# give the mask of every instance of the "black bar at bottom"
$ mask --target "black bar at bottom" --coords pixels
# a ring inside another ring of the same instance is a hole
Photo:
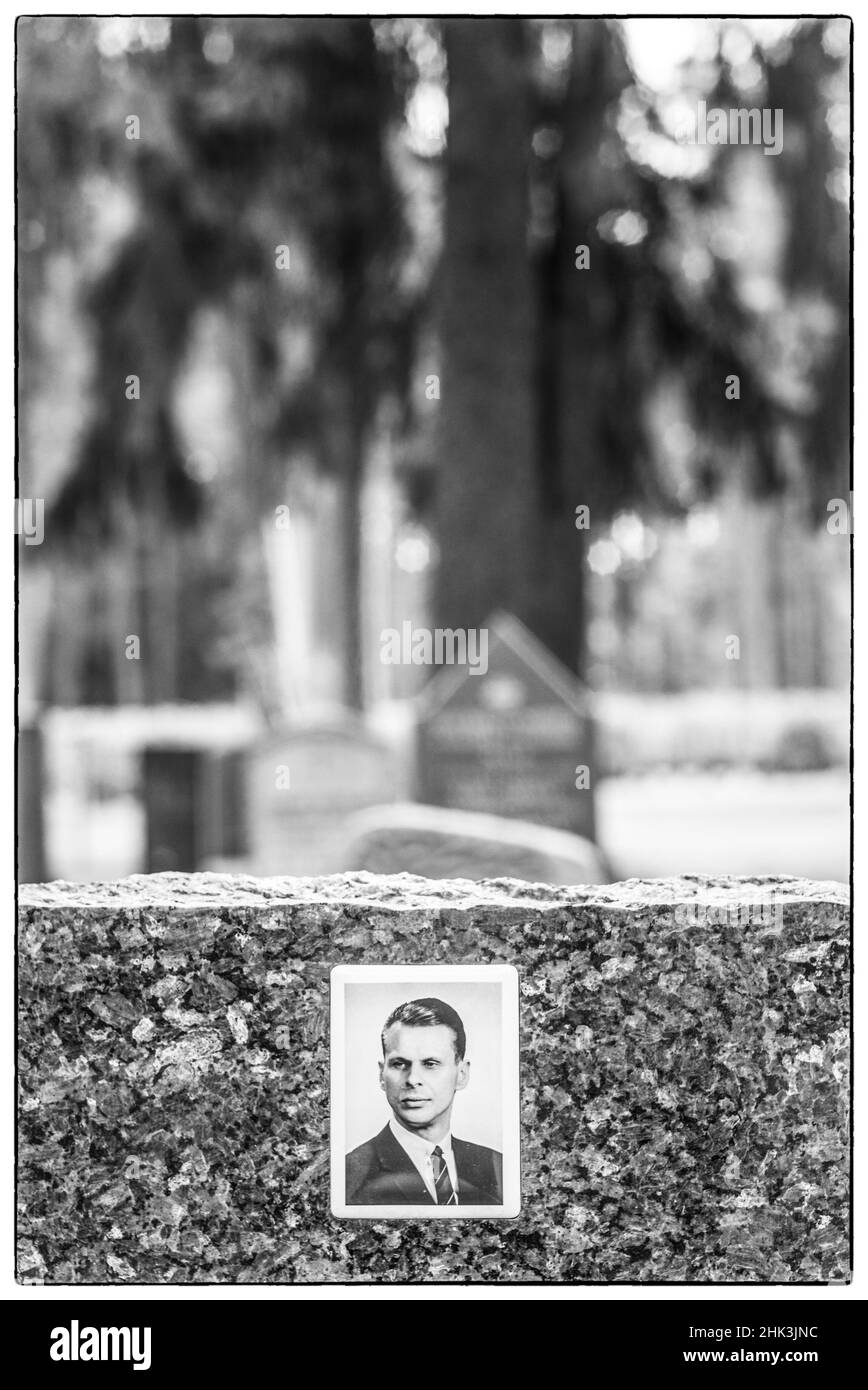
[[[576,1300],[527,1302],[519,1289],[522,1309],[490,1309],[491,1298],[432,1305],[440,1290],[428,1285],[412,1300],[404,1288],[389,1290],[387,1296],[337,1302],[318,1289],[311,1301],[288,1301],[292,1296],[267,1301],[108,1299],[47,1300],[38,1293],[4,1304],[4,1335],[24,1373],[35,1373],[61,1385],[83,1376],[169,1385],[185,1377],[278,1376],[289,1385],[300,1377],[331,1381],[345,1365],[350,1375],[407,1373],[414,1380],[483,1374],[490,1384],[499,1362],[525,1349],[544,1382],[556,1377],[555,1365],[566,1360],[575,1384],[604,1370],[614,1380],[624,1372],[667,1378],[674,1372],[700,1380],[710,1372],[742,1373],[762,1369],[775,1380],[788,1373],[823,1385],[857,1367],[861,1302],[826,1298],[707,1301],[663,1301],[650,1295],[607,1302]]]

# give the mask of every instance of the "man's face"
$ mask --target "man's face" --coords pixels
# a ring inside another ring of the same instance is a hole
[[[380,1064],[380,1083],[397,1120],[408,1129],[424,1129],[449,1112],[456,1091],[466,1086],[469,1078],[469,1063],[456,1059],[453,1031],[445,1026],[410,1026],[395,1022],[385,1035],[385,1058]]]

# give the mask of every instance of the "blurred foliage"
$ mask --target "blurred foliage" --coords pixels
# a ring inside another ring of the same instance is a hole
[[[847,138],[833,139],[833,125],[848,108],[841,21],[805,20],[780,44],[764,49],[737,24],[717,26],[716,52],[680,76],[681,117],[702,98],[712,107],[782,107],[785,133],[780,155],[732,145],[689,150],[673,129],[671,92],[652,91],[637,80],[620,23],[584,19],[530,22],[524,26],[524,90],[506,78],[515,31],[510,20],[446,22],[450,62],[460,71],[478,45],[472,103],[459,105],[461,188],[447,214],[445,300],[463,272],[447,229],[466,246],[481,212],[466,197],[467,172],[495,198],[485,107],[502,101],[507,85],[524,108],[529,194],[524,215],[513,217],[511,243],[502,245],[508,201],[501,197],[498,253],[505,257],[529,240],[533,287],[526,319],[528,377],[535,418],[537,514],[529,517],[524,484],[514,487],[514,516],[498,515],[497,550],[515,562],[510,604],[568,665],[584,666],[576,616],[584,611],[582,572],[569,519],[576,503],[589,504],[595,523],[626,507],[685,513],[737,476],[746,490],[760,496],[789,491],[801,497],[805,522],[825,521],[828,498],[847,495],[850,404],[847,203],[841,192]],[[440,405],[447,440],[434,466],[449,472],[446,489],[457,488],[463,461],[455,458],[455,440],[474,439],[473,467],[491,496],[505,479],[522,479],[528,440],[520,427],[505,441],[494,431],[474,437],[474,393],[451,391]],[[498,317],[498,266],[481,257],[474,271],[489,287],[474,287],[476,313],[465,322],[459,301],[444,330],[443,357],[479,362],[494,380],[516,381],[515,340],[506,341]],[[478,508],[465,518],[453,506],[440,533],[446,556],[440,579],[443,614],[455,622],[457,574],[473,572],[475,593],[486,590],[478,549]],[[577,270],[573,254],[580,243],[589,249],[590,271]],[[723,383],[733,374],[740,380],[738,405],[726,397]],[[515,159],[511,178],[522,178],[522,160]]]
[[[396,404],[408,500],[441,521],[441,584],[466,613],[500,593],[568,664],[581,666],[582,566],[570,517],[577,501],[610,516],[626,506],[686,512],[737,474],[757,493],[794,492],[818,521],[830,496],[847,493],[850,402],[848,216],[843,194],[847,60],[840,20],[803,19],[778,43],[764,47],[737,21],[718,24],[716,52],[683,68],[681,93],[719,105],[783,107],[786,137],[779,157],[719,146],[700,160],[675,159],[670,94],[652,90],[637,77],[622,25],[613,20],[134,17],[21,18],[18,27],[21,392],[24,403],[39,391],[37,318],[52,255],[73,254],[93,341],[92,377],[76,457],[52,500],[50,536],[86,554],[96,540],[122,536],[131,509],[175,528],[207,516],[210,488],[185,455],[172,400],[204,308],[227,315],[247,354],[247,451],[237,465],[249,519],[270,509],[297,452],[340,480],[344,505],[346,699],[360,702],[358,498],[365,458],[385,403]],[[446,85],[462,145],[457,179],[435,131],[426,145],[413,126],[414,101]],[[467,379],[433,411],[419,400],[418,380],[454,355]],[[512,425],[487,429],[480,401],[499,407]],[[122,385],[131,371],[142,378],[142,399],[131,409]],[[575,244],[590,245],[592,273],[575,270]],[[724,399],[723,379],[741,376],[739,407]],[[293,275],[274,269],[277,246],[290,246]],[[472,496],[497,498],[485,527]],[[141,141],[124,138],[129,114],[140,116]],[[464,61],[481,34],[483,63]]]
[[[177,18],[159,45],[133,44],[111,58],[95,53],[98,20],[31,21],[21,31],[20,185],[22,218],[50,222],[74,205],[83,178],[96,168],[127,184],[138,213],[86,294],[97,342],[91,425],[53,511],[64,537],[92,534],[95,520],[109,531],[117,498],[160,509],[169,522],[184,522],[196,515],[197,485],[184,468],[171,416],[172,383],[178,378],[195,311],[211,301],[231,305],[251,343],[258,390],[267,403],[262,453],[265,461],[284,445],[311,444],[324,465],[343,472],[360,468],[358,437],[370,424],[381,390],[400,386],[410,360],[405,340],[409,315],[399,293],[402,209],[385,160],[383,126],[394,114],[394,89],[384,74],[369,23],[363,19],[332,22]],[[279,338],[287,318],[295,314],[311,325],[314,342],[307,371],[284,390]],[[280,292],[274,254],[280,244],[311,264],[297,303]],[[122,364],[133,364],[143,383],[141,404],[131,411],[118,376]],[[141,142],[125,140],[125,119],[133,111],[141,117]],[[259,496],[270,479],[258,474],[249,483]],[[57,72],[68,100],[58,100]]]

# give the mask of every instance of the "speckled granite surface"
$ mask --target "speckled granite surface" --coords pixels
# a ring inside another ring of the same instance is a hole
[[[849,922],[845,888],[797,880],[661,880],[588,888],[551,888],[508,881],[478,884],[358,875],[318,880],[252,880],[209,875],[136,877],[112,885],[27,885],[21,895],[19,955],[19,1278],[25,1282],[600,1281],[824,1281],[848,1277],[849,1211]],[[512,962],[521,972],[522,1098],[522,1213],[513,1221],[344,1222],[330,1216],[328,1172],[328,974],[335,963]],[[781,909],[774,919],[753,905],[772,892]]]

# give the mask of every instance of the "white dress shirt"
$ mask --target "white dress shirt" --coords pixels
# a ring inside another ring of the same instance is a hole
[[[389,1121],[390,1130],[399,1144],[404,1150],[419,1173],[432,1199],[437,1203],[437,1198],[432,1157],[434,1148],[439,1147],[444,1157],[454,1192],[459,1194],[459,1184],[450,1131],[436,1143],[430,1141],[415,1133],[404,1128],[393,1116]]]

